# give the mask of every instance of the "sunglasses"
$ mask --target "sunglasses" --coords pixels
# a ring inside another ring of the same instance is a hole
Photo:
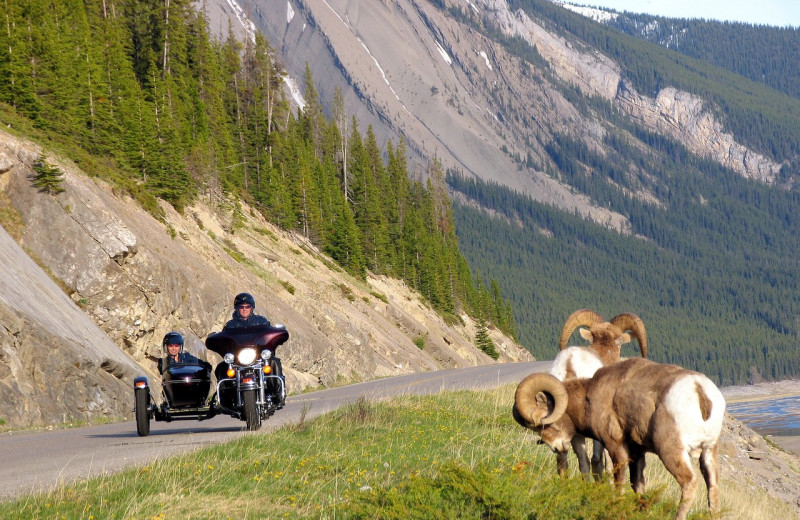
[[[243,305],[239,305],[235,308],[240,309],[251,309],[252,307],[251,305],[247,304]]]

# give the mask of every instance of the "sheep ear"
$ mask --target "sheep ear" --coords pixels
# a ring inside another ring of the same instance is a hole
[[[534,415],[538,423],[545,417],[549,416],[552,412],[554,408],[554,402],[552,398],[548,393],[542,391],[538,391],[535,396],[536,405]]]
[[[550,408],[550,404],[548,401],[547,395],[544,391],[540,391],[536,393],[535,398],[537,407],[541,407],[546,410]]]
[[[623,333],[623,334],[619,336],[616,340],[616,344],[620,346],[624,344],[628,343],[632,340],[631,335],[627,333]]]
[[[582,338],[590,342],[592,341],[592,335],[589,329],[583,328],[579,328],[579,332]]]

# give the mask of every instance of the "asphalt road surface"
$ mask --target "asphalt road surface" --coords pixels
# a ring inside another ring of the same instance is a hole
[[[244,422],[225,416],[218,416],[206,421],[151,422],[151,434],[146,437],[139,437],[133,421],[72,429],[3,433],[0,437],[0,500],[9,500],[24,494],[51,489],[60,484],[116,472],[131,466],[143,465],[155,459],[234,439],[252,433],[244,430]],[[353,402],[360,397],[376,400],[407,394],[432,394],[447,390],[492,388],[521,381],[529,373],[547,371],[552,361],[537,362],[508,363],[405,375],[288,397],[285,407],[263,423],[260,432],[299,421],[305,409],[305,418],[311,418]]]

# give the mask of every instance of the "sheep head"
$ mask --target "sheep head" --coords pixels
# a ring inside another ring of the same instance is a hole
[[[581,328],[580,335],[594,346],[606,346],[614,349],[618,360],[621,345],[631,341],[631,335],[627,334],[629,330],[639,343],[642,357],[647,357],[647,341],[646,330],[641,319],[633,313],[623,313],[616,316],[609,322],[604,321],[600,315],[589,309],[579,309],[570,315],[562,328],[560,342],[560,349],[564,350],[570,337],[576,328],[585,326],[589,330]]]
[[[519,384],[515,394],[515,399],[512,414],[515,420],[522,426],[537,432],[541,438],[541,442],[547,444],[554,452],[565,453],[570,449],[570,443],[576,432],[574,425],[565,413],[568,406],[569,398],[566,388],[563,383],[553,376],[545,373],[535,373],[528,376]]]
[[[552,375],[545,373],[533,373],[521,381],[516,390],[512,413],[516,421],[524,427],[531,429],[550,424],[557,420],[566,410],[568,402],[568,397],[565,385]]]

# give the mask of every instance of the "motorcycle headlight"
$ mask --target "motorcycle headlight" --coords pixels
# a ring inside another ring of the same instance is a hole
[[[231,364],[234,362],[234,355],[231,353],[227,353],[224,357],[224,362]]]
[[[247,365],[251,364],[255,361],[256,357],[256,350],[253,348],[245,348],[240,351],[238,355],[238,359],[240,364]]]
[[[261,357],[264,361],[268,361],[272,356],[272,352],[268,349],[265,349],[261,351]]]

